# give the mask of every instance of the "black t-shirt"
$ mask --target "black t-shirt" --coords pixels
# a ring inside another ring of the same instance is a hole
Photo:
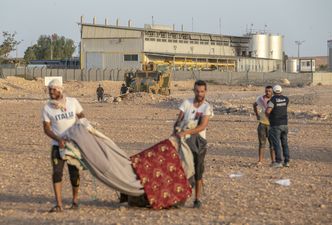
[[[288,123],[287,106],[288,108],[289,101],[288,97],[281,95],[276,95],[272,97],[268,103],[268,108],[272,108],[272,110],[269,117],[270,125],[271,126],[287,125]]]

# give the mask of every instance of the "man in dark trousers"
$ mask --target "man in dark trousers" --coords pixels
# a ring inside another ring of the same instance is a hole
[[[273,88],[274,95],[268,103],[266,111],[266,115],[269,119],[270,123],[270,127],[269,136],[272,142],[275,153],[276,162],[273,163],[273,167],[278,168],[285,167],[289,167],[289,156],[288,139],[287,134],[288,136],[288,117],[287,110],[289,102],[288,97],[282,95],[282,87],[279,85],[275,85]],[[284,164],[282,164],[281,147],[282,147],[283,154],[284,160]]]
[[[53,171],[52,178],[54,191],[56,200],[56,205],[49,212],[63,212],[62,201],[62,180],[65,161],[61,157],[60,150],[65,148],[65,141],[62,136],[65,131],[74,125],[77,119],[84,118],[83,109],[76,98],[66,97],[63,93],[62,83],[59,80],[55,79],[49,83],[48,88],[50,100],[45,105],[43,108],[42,115],[43,126],[45,134],[52,139],[52,151],[51,156]],[[73,196],[71,209],[78,209],[78,195],[80,180],[79,170],[74,166],[68,164],[70,179],[72,187],[72,192]]]
[[[102,102],[104,98],[104,90],[101,86],[101,85],[100,83],[96,91],[97,95],[98,102]]]
[[[207,151],[206,130],[209,120],[213,115],[213,110],[209,103],[205,100],[205,96],[207,91],[207,85],[205,81],[199,80],[194,83],[194,98],[187,99],[183,102],[179,108],[180,110],[178,118],[174,126],[174,129],[179,126],[182,121],[186,124],[196,124],[194,125],[189,125],[187,129],[175,134],[180,138],[191,136],[186,139],[186,141],[189,147],[193,154],[195,171],[195,195],[194,208],[200,208],[201,204],[200,197],[203,184],[204,162],[205,156]]]

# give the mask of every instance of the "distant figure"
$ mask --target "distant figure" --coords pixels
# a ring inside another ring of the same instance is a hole
[[[96,91],[97,95],[98,102],[102,102],[104,98],[104,90],[101,86],[101,85],[100,83]]]
[[[266,114],[269,119],[270,124],[270,128],[269,137],[272,142],[275,153],[276,161],[273,165],[273,167],[278,168],[283,167],[289,167],[289,159],[288,136],[287,138],[288,132],[288,117],[287,110],[289,102],[288,97],[282,95],[282,87],[279,85],[275,85],[273,88],[274,95],[268,103],[268,106],[266,110]],[[282,164],[281,149],[281,146],[283,152],[284,164]]]
[[[272,163],[274,163],[274,153],[273,149],[272,144],[269,138],[269,132],[270,126],[269,119],[266,117],[265,112],[267,108],[267,104],[269,100],[270,100],[272,96],[273,90],[272,86],[266,86],[265,89],[265,95],[260,96],[258,97],[253,105],[253,108],[257,118],[257,121],[259,121],[259,124],[257,128],[258,137],[259,145],[259,154],[258,165],[259,165],[263,162],[264,156],[264,149],[266,146],[266,140],[268,139],[270,151],[270,154]]]
[[[127,93],[128,91],[128,87],[124,84],[122,84],[122,86],[120,90],[120,94],[122,95]]]

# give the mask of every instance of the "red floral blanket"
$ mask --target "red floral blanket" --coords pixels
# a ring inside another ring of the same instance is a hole
[[[131,157],[132,164],[135,171],[141,181],[150,204],[155,209],[160,209],[169,207],[190,197],[192,191],[184,172],[178,153],[170,141],[167,139]]]

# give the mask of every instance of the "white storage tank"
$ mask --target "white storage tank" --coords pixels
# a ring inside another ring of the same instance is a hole
[[[298,59],[288,59],[286,62],[286,72],[291,73],[298,73]]]
[[[283,36],[281,35],[270,35],[269,46],[270,57],[271,59],[282,60],[283,58]]]
[[[249,51],[251,55],[251,57],[262,58],[269,58],[269,43],[270,39],[269,34],[263,34],[257,33],[255,34],[250,34],[251,38],[249,46]]]

